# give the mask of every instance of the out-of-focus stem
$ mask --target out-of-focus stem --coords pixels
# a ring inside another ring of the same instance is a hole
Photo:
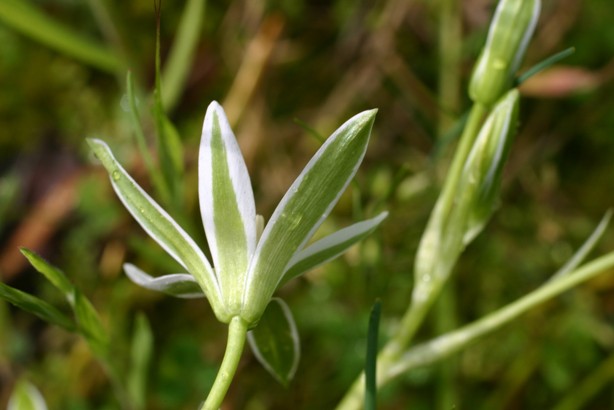
[[[460,106],[461,86],[460,61],[462,44],[462,36],[460,12],[460,2],[453,0],[439,0],[439,37],[438,43],[439,57],[439,69],[438,94],[440,113],[438,121],[438,138],[443,136],[452,123],[454,114],[457,113]]]

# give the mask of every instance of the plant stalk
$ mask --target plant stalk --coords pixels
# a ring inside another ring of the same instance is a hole
[[[211,390],[206,400],[200,408],[200,410],[218,410],[222,403],[234,376],[236,372],[240,358],[242,354],[248,329],[247,323],[237,315],[230,320],[229,326],[228,339],[226,349],[222,363]]]
[[[479,338],[495,330],[540,304],[598,275],[614,268],[614,251],[590,262],[568,274],[553,281],[548,282],[521,298],[476,321],[457,330],[453,331],[421,344],[402,354],[397,351],[392,353],[385,349],[378,355],[377,386],[381,387],[396,377],[412,369],[432,364],[439,360],[459,351],[474,342]],[[364,372],[353,384],[335,410],[357,410],[361,408],[364,398]]]

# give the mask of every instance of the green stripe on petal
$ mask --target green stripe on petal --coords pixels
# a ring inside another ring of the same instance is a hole
[[[168,253],[194,276],[210,301],[216,315],[220,321],[227,322],[230,318],[225,311],[216,277],[206,257],[191,238],[130,176],[116,160],[107,144],[97,139],[88,139],[88,143],[109,174],[112,185],[119,198],[127,209],[149,235]]]
[[[355,174],[365,154],[376,110],[370,110],[356,115],[340,127],[324,144],[317,152],[289,189],[274,212],[262,235],[248,272],[242,314],[243,319],[254,324],[261,315],[280,281],[291,258],[305,244],[328,215]]]
[[[209,246],[224,298],[230,311],[239,314],[247,268],[256,245],[256,217],[253,193],[246,165],[237,142],[222,107],[215,101],[210,104],[205,117],[199,155],[199,193],[202,218]]]
[[[295,254],[288,264],[288,267],[281,281],[280,286],[300,275],[341,255],[353,245],[363,239],[375,230],[388,215],[388,212],[382,212],[377,217],[356,223],[350,226],[335,232],[314,243],[305,249]]]

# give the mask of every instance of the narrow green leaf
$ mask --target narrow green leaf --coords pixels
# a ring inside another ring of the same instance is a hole
[[[75,331],[76,329],[73,321],[48,303],[38,298],[2,283],[0,283],[0,297],[6,300],[10,303],[30,313],[31,313],[48,322],[59,326],[70,331]]]
[[[7,410],[47,410],[47,406],[43,397],[39,390],[32,384],[23,378],[17,382],[9,400]]]
[[[169,190],[160,172],[159,168],[154,165],[154,162],[147,144],[144,132],[141,125],[141,121],[134,89],[134,83],[132,77],[132,73],[128,70],[126,78],[126,95],[128,99],[130,110],[130,117],[134,132],[135,138],[140,154],[143,159],[149,175],[154,186],[163,203],[170,203],[170,195]]]
[[[610,222],[612,215],[612,211],[610,208],[606,213],[592,234],[565,264],[555,274],[551,276],[550,280],[554,280],[563,276],[576,269],[585,259],[602,237],[606,229]]]
[[[244,309],[243,318],[251,322],[256,322],[263,311],[285,272],[285,268],[295,252],[305,244],[328,215],[355,174],[365,154],[375,116],[377,110],[369,110],[354,116],[340,127],[317,152],[289,189],[274,212],[262,235],[248,272],[245,295],[243,301]]]
[[[2,176],[0,180],[0,230],[1,232],[8,219],[10,213],[13,209],[17,209],[13,205],[17,196],[20,191],[20,184],[19,177],[14,173],[10,173]]]
[[[206,0],[188,0],[185,5],[181,18],[176,38],[171,49],[162,74],[162,100],[166,108],[172,112],[184,88],[191,66],[193,58],[198,42],[205,10]]]
[[[215,101],[209,105],[204,122],[199,157],[199,190],[201,214],[209,246],[224,298],[232,311],[239,314],[248,264],[256,246],[256,216],[254,198],[248,171],[239,147],[222,107]]]
[[[271,375],[284,386],[287,386],[294,376],[297,369],[300,357],[300,343],[297,328],[290,310],[283,300],[274,297],[267,307],[258,325],[248,333],[248,342],[256,358]]]
[[[100,355],[104,354],[108,351],[109,343],[106,331],[97,312],[89,300],[79,291],[75,288],[74,297],[75,302],[73,308],[80,333],[85,337],[93,351]]]
[[[314,243],[305,249],[295,254],[289,263],[285,273],[280,283],[281,286],[296,277],[308,271],[341,255],[352,246],[372,233],[381,223],[387,216],[389,212],[383,212],[374,218],[356,223],[346,228],[340,230]]]
[[[153,113],[157,132],[157,146],[161,170],[170,194],[171,205],[176,209],[180,209],[182,197],[183,153],[183,149],[179,135],[167,116],[163,105],[161,78],[160,35],[161,13],[160,9],[161,3],[158,3],[156,11],[157,17],[156,38],[155,65],[155,80]]]
[[[368,327],[367,343],[367,347],[365,365],[365,410],[377,410],[377,372],[376,374],[377,366],[378,340],[380,314],[381,316],[381,301],[377,299],[371,311]]]
[[[146,316],[141,312],[136,317],[131,347],[131,356],[130,354],[131,363],[127,380],[127,389],[136,409],[144,409],[146,404],[146,395],[147,377],[153,349],[153,336],[151,328]]]
[[[116,160],[108,146],[102,140],[88,139],[90,146],[109,174],[113,188],[126,208],[152,238],[157,241],[159,245],[194,276],[210,301],[217,317],[224,323],[231,319],[225,312],[217,279],[207,259],[190,236],[137,184]]]
[[[521,75],[517,77],[514,84],[516,87],[523,83],[531,77],[548,68],[549,68],[560,61],[575,53],[575,47],[570,47],[543,60],[527,70]]]
[[[205,297],[204,293],[192,275],[186,273],[166,275],[154,278],[135,266],[127,263],[123,266],[126,274],[132,282],[147,289],[162,292],[172,296],[183,298],[200,298]]]
[[[70,304],[74,305],[74,292],[75,288],[62,271],[49,263],[36,253],[28,248],[23,247],[19,249],[23,255],[27,258],[30,263],[38,272],[42,274],[58,289],[62,292]]]
[[[105,46],[95,41],[85,38],[82,33],[75,32],[68,27],[53,20],[33,6],[31,2],[20,0],[1,0],[0,5],[0,21],[21,33],[43,44],[82,62],[104,71],[114,74],[122,70],[123,64],[118,56]]]

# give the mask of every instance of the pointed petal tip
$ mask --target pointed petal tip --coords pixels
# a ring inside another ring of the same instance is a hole
[[[85,139],[90,148],[94,149],[98,146],[105,146],[107,145],[103,140],[96,138],[90,137]]]
[[[389,211],[383,211],[375,217],[375,219],[382,220],[386,219],[389,215]]]
[[[211,112],[224,112],[223,108],[220,103],[219,104],[216,100],[212,100],[207,109],[207,114],[209,114]]]

